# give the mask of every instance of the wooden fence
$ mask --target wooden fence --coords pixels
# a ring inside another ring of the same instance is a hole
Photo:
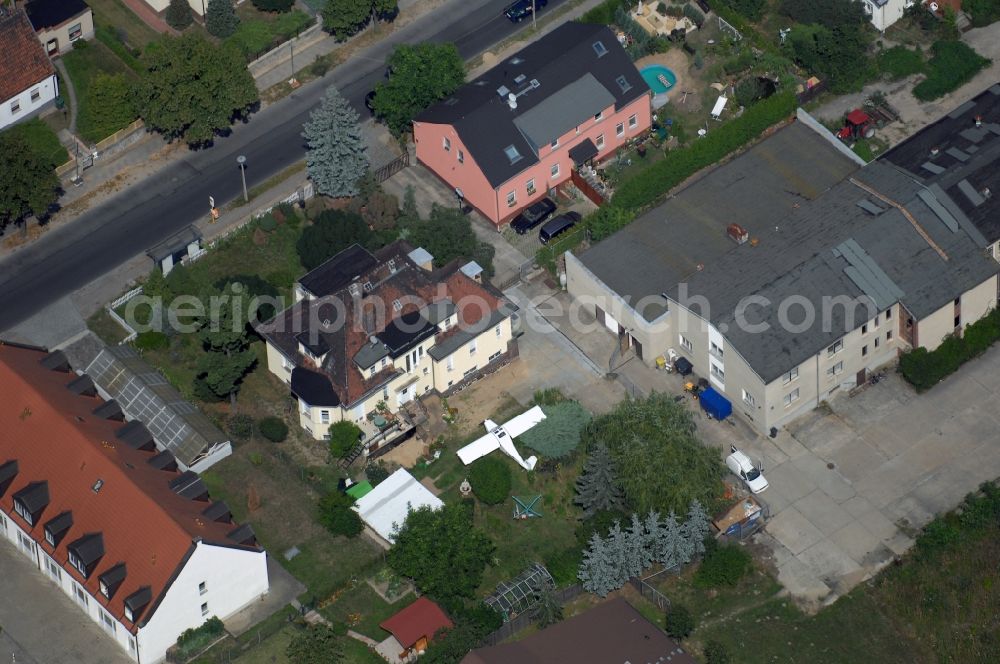
[[[397,173],[410,165],[409,160],[409,153],[407,150],[403,154],[373,171],[375,177],[377,182],[381,183],[387,180]]]
[[[600,206],[606,200],[575,168],[571,170],[571,181],[584,195],[596,205]]]

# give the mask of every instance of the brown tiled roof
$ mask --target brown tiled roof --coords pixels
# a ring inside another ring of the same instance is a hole
[[[408,256],[414,248],[404,241],[397,241],[375,252],[376,265],[357,278],[356,283],[373,282],[373,290],[360,293],[361,303],[376,297],[386,304],[384,318],[370,334],[380,334],[391,321],[421,308],[412,299],[428,304],[449,298],[458,308],[458,325],[436,336],[438,341],[476,323],[504,304],[503,294],[491,286],[478,283],[460,271],[461,261],[455,261],[443,267],[429,272],[417,266]],[[333,388],[345,408],[392,379],[396,372],[390,368],[367,378],[356,366],[354,358],[369,341],[370,333],[365,330],[348,286],[326,297],[344,303],[338,309],[347,317],[343,322],[336,320],[329,330],[319,333],[329,350],[321,368],[299,353],[296,334],[308,329],[309,320],[334,319],[334,314],[310,315],[310,307],[316,307],[315,303],[302,302],[279,313],[273,321],[258,327],[258,331],[296,365],[320,371],[330,379]],[[407,304],[396,312],[391,304],[396,298]],[[395,273],[387,267],[390,260],[394,261]]]
[[[151,602],[136,618],[139,625],[145,624],[198,540],[247,550],[261,550],[255,545],[244,547],[226,538],[237,527],[227,518],[228,509],[221,512],[224,523],[202,514],[213,503],[180,497],[168,484],[181,476],[176,470],[158,470],[147,462],[157,453],[134,448],[115,435],[124,425],[92,414],[104,403],[100,398],[73,393],[67,386],[79,378],[75,373],[46,369],[40,362],[46,355],[44,351],[0,343],[0,465],[16,459],[18,473],[0,496],[0,508],[75,580],[86,588],[110,614],[135,631],[136,627],[124,619],[124,599],[144,586],[150,588]],[[102,533],[105,552],[86,580],[68,562],[67,545],[88,533]],[[31,528],[13,509],[12,495],[33,482],[47,481],[50,500]],[[72,526],[54,549],[45,541],[44,526],[49,520],[67,511],[72,512]],[[109,601],[100,594],[99,577],[120,563],[126,563],[126,577]]]
[[[27,89],[54,74],[54,68],[22,8],[9,15],[0,16],[0,103],[18,95]]]
[[[642,615],[625,600],[618,598],[604,602],[585,612],[530,635],[519,641],[474,650],[461,660],[461,664],[551,664],[557,662],[587,662],[612,664],[658,662],[677,664],[697,664],[697,660],[682,649],[680,645]]]

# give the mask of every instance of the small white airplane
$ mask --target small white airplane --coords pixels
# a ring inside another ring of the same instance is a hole
[[[538,405],[531,409],[513,418],[501,426],[490,420],[484,422],[487,434],[459,450],[457,453],[465,465],[485,456],[498,449],[508,455],[526,470],[531,471],[537,462],[537,458],[532,456],[524,460],[513,445],[513,438],[519,436],[546,418],[545,414]]]

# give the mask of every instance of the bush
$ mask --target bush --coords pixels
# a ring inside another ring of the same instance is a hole
[[[257,424],[257,428],[263,437],[273,442],[282,442],[286,439],[289,432],[288,426],[283,419],[274,416],[262,418]]]
[[[488,505],[495,505],[506,501],[510,496],[512,482],[510,469],[506,462],[498,455],[491,455],[475,461],[469,468],[469,479],[473,492],[479,500]]]
[[[386,479],[387,479],[390,473],[386,468],[384,462],[369,461],[366,467],[365,472],[368,482],[374,487],[376,486]]]
[[[230,416],[227,421],[227,428],[229,432],[234,438],[241,439],[248,439],[253,435],[254,427],[254,421],[248,414],[235,414]]]
[[[959,368],[962,364],[984,352],[1000,338],[1000,309],[995,309],[981,319],[966,327],[963,336],[951,336],[945,339],[937,349],[929,351],[922,346],[903,353],[900,358],[899,368],[904,378],[920,392],[929,389]]]
[[[134,342],[134,346],[138,349],[144,351],[149,351],[165,349],[169,346],[169,340],[166,334],[158,331],[148,331],[138,334]]]
[[[695,629],[695,620],[689,609],[685,606],[680,604],[672,604],[665,618],[665,624],[666,632],[672,637],[676,639],[684,639]]]
[[[224,630],[224,625],[218,617],[213,616],[197,628],[190,628],[184,631],[177,639],[177,655],[184,661],[205,648],[220,636]]]
[[[334,255],[355,243],[368,247],[372,241],[372,232],[358,214],[341,210],[325,210],[318,215],[312,225],[306,227],[296,243],[296,248],[303,266],[308,270],[314,269]]]
[[[973,27],[983,27],[992,23],[1000,19],[1000,3],[995,0],[964,0],[961,5],[963,10],[971,16],[972,23]]]
[[[714,639],[706,642],[704,649],[704,654],[708,664],[731,664],[732,657],[728,648],[724,643]]]
[[[590,413],[575,401],[565,401],[555,405],[542,407],[547,418],[522,435],[519,440],[524,445],[549,458],[565,458],[574,452],[580,443],[582,431],[591,420]]]
[[[571,548],[545,556],[544,563],[557,586],[568,586],[578,582],[578,573],[583,557],[582,549],[578,547]]]
[[[715,0],[720,4],[727,7],[741,16],[754,22],[760,20],[767,5],[766,0]]]
[[[936,99],[956,89],[973,78],[980,71],[992,61],[981,56],[969,46],[959,40],[941,40],[933,44],[932,49],[934,55],[927,64],[928,76],[914,87],[913,94],[919,101],[930,101]]]
[[[690,3],[688,3],[683,6],[682,14],[700,28],[705,23],[705,17],[700,10]]]
[[[336,460],[344,457],[352,451],[358,444],[362,436],[362,432],[359,427],[352,422],[344,420],[337,422],[330,426],[328,433],[330,453]]]
[[[750,570],[752,566],[752,557],[745,549],[738,545],[718,545],[714,539],[709,539],[707,544],[705,556],[694,577],[694,582],[697,587],[706,588],[715,588],[725,586],[735,586]]]
[[[898,80],[924,71],[924,60],[921,51],[916,49],[912,50],[902,45],[889,48],[879,53],[877,60],[879,71],[885,76],[892,80]]]
[[[634,211],[656,203],[666,196],[669,190],[701,169],[719,162],[731,153],[758,137],[768,128],[787,117],[794,112],[797,102],[793,93],[786,91],[777,94],[751,107],[741,116],[712,131],[689,147],[671,152],[670,157],[657,162],[644,171],[620,185],[612,201],[613,206],[625,211]],[[626,213],[613,221],[623,226],[634,217]],[[592,235],[595,242],[607,235]]]
[[[294,4],[294,0],[252,0],[253,5],[259,10],[267,12],[288,12]]]
[[[173,28],[177,30],[182,30],[190,25],[193,21],[192,12],[187,0],[170,0],[169,4],[165,13],[166,22]],[[75,44],[79,45],[81,41],[86,44],[85,40],[79,40]]]
[[[258,219],[258,225],[263,231],[270,233],[277,229],[277,221],[272,214],[268,213]]]
[[[338,536],[353,537],[361,533],[364,526],[357,512],[352,509],[353,501],[347,496],[339,492],[331,492],[320,499],[318,507],[318,518],[321,524],[331,533]]]

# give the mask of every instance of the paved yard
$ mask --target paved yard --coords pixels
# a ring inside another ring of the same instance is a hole
[[[0,541],[0,654],[0,661],[22,664],[124,664],[131,661],[100,627],[77,608],[72,599],[57,588],[9,540]]]
[[[691,398],[684,401],[694,412],[701,440],[725,453],[734,442],[756,460],[762,460],[771,487],[761,496],[771,509],[772,517],[758,540],[770,547],[780,582],[803,605],[816,607],[835,599],[871,576],[911,546],[913,536],[936,515],[956,507],[967,493],[1000,475],[1000,446],[995,433],[1000,423],[1000,347],[996,347],[926,394],[918,395],[895,373],[851,398],[845,394],[805,415],[773,439],[760,436],[738,417],[722,422],[707,419]],[[571,299],[566,293],[548,291],[534,282],[527,287],[558,338],[589,358],[595,372],[609,369],[639,397],[653,390],[680,394],[683,388],[681,377],[652,369],[629,355],[615,355],[616,339],[585,312],[570,309]]]
[[[996,439],[1000,401],[1000,348],[995,348],[926,394],[918,395],[896,374],[852,398],[845,395],[801,418],[774,440],[759,438],[743,443],[754,458],[763,458],[770,487],[764,495],[774,514],[762,539],[771,545],[780,581],[797,597],[808,602],[829,602],[872,575],[912,545],[912,536],[937,515],[956,507],[967,493],[1000,475],[1000,446]]]

